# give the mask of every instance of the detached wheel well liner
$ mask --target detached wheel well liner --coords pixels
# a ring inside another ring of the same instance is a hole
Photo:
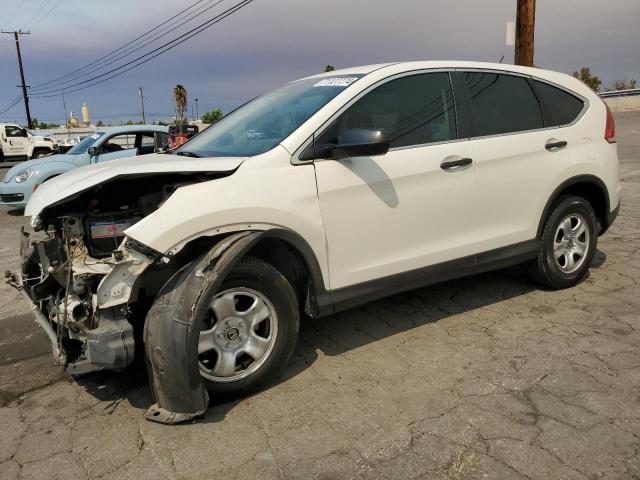
[[[550,196],[543,210],[538,226],[536,238],[541,238],[545,223],[551,212],[552,207],[561,196],[566,195],[574,195],[584,198],[592,207],[596,215],[597,221],[600,227],[598,235],[603,234],[609,226],[608,221],[610,210],[610,205],[608,189],[601,179],[592,175],[579,175],[570,178],[559,185]]]
[[[160,290],[152,307],[148,312],[144,327],[144,340],[152,389],[156,403],[144,414],[147,419],[163,423],[176,423],[186,421],[203,414],[208,402],[208,396],[200,377],[197,364],[198,338],[204,324],[203,305],[208,303],[200,301],[205,292],[215,292],[236,264],[247,255],[261,254],[267,256],[291,276],[299,281],[307,275],[311,288],[320,291],[321,299],[330,308],[330,295],[324,291],[319,266],[308,244],[294,233],[278,229],[266,231],[239,231],[220,238],[196,258],[193,263],[183,263]],[[311,261],[311,267],[305,266],[306,261]],[[277,260],[277,254],[287,253]]]

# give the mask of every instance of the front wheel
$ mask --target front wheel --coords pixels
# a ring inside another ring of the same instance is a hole
[[[37,150],[33,153],[32,158],[34,159],[38,159],[46,156],[50,153],[49,151],[41,150]]]
[[[206,325],[200,334],[198,349],[199,371],[206,388],[213,393],[224,393],[228,396],[243,396],[254,392],[269,384],[286,364],[296,344],[299,327],[299,310],[295,293],[286,278],[271,265],[259,259],[247,256],[238,263],[222,283],[221,287],[208,304],[205,321]]]
[[[592,207],[585,199],[575,196],[566,196],[559,199],[554,205],[544,227],[537,258],[529,264],[529,269],[533,279],[544,285],[552,288],[561,289],[574,286],[587,276],[597,244],[596,218]]]

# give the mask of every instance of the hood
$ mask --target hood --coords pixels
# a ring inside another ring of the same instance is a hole
[[[58,143],[55,141],[48,135],[42,136],[44,135],[32,135],[31,138],[34,143]]]
[[[11,181],[15,175],[26,168],[30,168],[37,172],[41,166],[52,163],[57,162],[74,163],[75,158],[71,155],[62,155],[57,154],[21,162],[9,169],[5,175],[4,180],[5,183]]]
[[[160,173],[205,172],[220,173],[233,171],[242,164],[246,157],[193,158],[167,154],[150,154],[138,157],[119,159],[78,168],[43,183],[31,196],[25,208],[24,216],[34,216],[39,214],[46,208],[62,201],[67,198],[114,178],[132,175],[146,175]]]

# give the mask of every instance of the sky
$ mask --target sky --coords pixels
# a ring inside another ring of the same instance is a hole
[[[390,1],[356,0],[257,0],[197,36],[141,66],[100,85],[65,95],[67,110],[79,116],[83,101],[88,104],[93,122],[117,123],[126,119],[140,120],[139,86],[143,88],[148,120],[171,119],[174,109],[171,90],[178,82],[188,89],[189,115],[197,97],[199,113],[218,107],[227,112],[255,96],[294,79],[321,72],[326,64],[342,67],[403,60],[462,60],[499,61],[504,54],[504,63],[513,62],[513,48],[505,43],[506,22],[515,20],[517,0],[398,0]],[[0,27],[5,30],[24,29],[32,33],[20,38],[27,85],[32,85],[31,114],[40,121],[64,122],[63,97],[35,98],[36,86],[81,68],[172,17],[197,0],[109,0],[0,0]],[[586,65],[607,84],[617,79],[640,78],[640,0],[537,0],[535,43],[535,65],[568,73]],[[0,112],[20,94],[15,46],[11,35],[0,35]],[[99,61],[93,68],[102,67],[94,76],[148,51],[236,4],[239,0],[225,0],[190,23],[172,31],[136,54],[108,67]],[[21,102],[0,117],[0,121],[26,122]],[[194,9],[214,5],[213,0],[201,0]],[[77,83],[90,77],[69,76]]]

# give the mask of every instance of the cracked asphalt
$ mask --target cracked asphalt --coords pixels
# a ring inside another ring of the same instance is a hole
[[[19,295],[6,285],[0,286],[0,479],[269,479],[487,478],[504,479],[640,479],[640,258],[640,112],[616,115],[624,202],[617,222],[600,242],[590,277],[576,288],[549,292],[529,282],[517,268],[472,277],[398,295],[303,326],[300,341],[286,373],[269,389],[244,400],[212,406],[202,422],[168,427],[144,421],[141,414],[152,403],[144,372],[133,369],[119,374],[105,373],[75,380],[51,364],[44,334],[37,329]],[[24,219],[5,209],[0,212],[0,263],[3,269],[14,268],[17,261],[18,228]]]

